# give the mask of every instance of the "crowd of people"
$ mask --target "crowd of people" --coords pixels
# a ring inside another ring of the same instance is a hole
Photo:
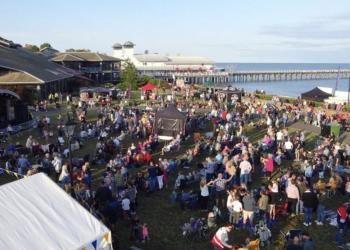
[[[251,95],[245,96],[240,103],[237,98],[222,100],[210,91],[202,93],[206,103],[189,105],[179,102],[177,108],[187,111],[187,131],[192,131],[186,135],[180,134],[164,146],[153,132],[156,111],[166,106],[165,101],[146,109],[130,108],[111,102],[96,107],[80,104],[73,112],[80,125],[68,146],[64,131],[64,119],[57,113],[57,124],[52,124],[48,116],[41,117],[37,130],[37,136],[30,134],[23,146],[18,143],[1,146],[1,156],[5,162],[5,168],[21,175],[31,175],[40,171],[52,176],[55,181],[117,234],[117,220],[126,220],[130,222],[130,239],[136,242],[148,242],[152,236],[147,222],[140,220],[138,198],[140,194],[150,196],[165,189],[171,189],[171,201],[182,210],[200,210],[208,215],[206,226],[210,231],[210,244],[216,249],[251,249],[255,246],[271,244],[273,226],[287,216],[291,218],[304,214],[303,231],[286,241],[286,249],[315,249],[315,243],[307,230],[311,226],[322,226],[325,222],[325,213],[328,202],[334,195],[339,194],[350,197],[350,178],[346,176],[350,168],[350,146],[340,144],[333,135],[318,141],[312,150],[307,145],[307,134],[305,130],[290,131],[287,126],[300,120],[317,127],[335,118],[302,102],[284,103],[276,97],[270,102],[264,102]],[[339,246],[343,244],[349,222],[350,207],[346,203],[338,208],[336,241]],[[244,243],[229,244],[229,236],[232,230],[246,231],[249,235]],[[91,142],[96,142],[93,154],[88,152],[80,157],[74,157],[74,153],[90,147]],[[93,121],[87,119],[88,112],[98,112],[98,117]],[[251,131],[262,131],[260,140],[251,137]],[[91,170],[97,166],[99,170],[97,175]],[[69,154],[73,154],[71,163]]]

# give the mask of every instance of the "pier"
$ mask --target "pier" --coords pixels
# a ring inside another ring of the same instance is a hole
[[[315,80],[332,79],[336,79],[338,74],[338,70],[294,70],[292,71],[289,70],[285,71],[248,71],[226,72],[178,72],[158,73],[152,74],[153,76],[169,80],[169,79],[178,80],[183,80],[188,83],[196,83],[194,84],[208,83],[208,82],[216,84],[236,83],[253,82],[285,81],[302,80]],[[339,78],[341,79],[350,78],[350,68],[345,70],[339,70]]]

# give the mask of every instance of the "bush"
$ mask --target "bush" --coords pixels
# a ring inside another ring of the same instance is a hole
[[[344,107],[344,111],[349,112],[350,112],[350,104],[349,104],[345,106]]]
[[[268,100],[268,101],[272,100],[273,96],[274,95],[259,94],[255,94],[256,97],[263,100]]]

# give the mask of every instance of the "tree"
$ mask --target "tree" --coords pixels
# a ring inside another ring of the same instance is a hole
[[[46,42],[40,45],[40,50],[46,48],[51,48],[51,45],[48,43]]]
[[[120,84],[120,88],[124,90],[127,90],[129,87],[130,86],[132,90],[137,90],[139,87],[139,77],[138,72],[136,68],[133,63],[128,60],[125,63],[124,69],[122,71],[122,83]]]
[[[32,52],[39,52],[39,47],[35,45],[27,44],[26,43],[24,47],[28,50]]]

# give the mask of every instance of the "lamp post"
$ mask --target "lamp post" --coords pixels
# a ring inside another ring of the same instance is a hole
[[[41,96],[41,86],[39,85],[36,86],[37,93],[38,103],[40,102]]]
[[[69,159],[70,168],[69,170],[70,176],[71,188],[73,188],[73,172],[72,163],[71,146],[71,141],[72,137],[74,134],[74,132],[76,124],[73,119],[72,120],[67,112],[67,121],[64,127],[64,131],[66,136],[68,140]]]

